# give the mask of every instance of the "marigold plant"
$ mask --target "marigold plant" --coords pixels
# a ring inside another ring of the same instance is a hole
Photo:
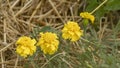
[[[82,12],[81,14],[80,12],[80,16],[83,18],[89,19],[92,23],[94,23],[95,17],[90,13],[86,12]]]
[[[53,54],[57,51],[59,43],[57,35],[54,33],[50,32],[42,33],[41,31],[40,36],[42,37],[40,37],[38,42],[37,45],[41,47],[41,51],[42,50],[44,54],[48,54],[52,55]]]
[[[83,34],[83,30],[81,30],[79,26],[76,22],[70,21],[68,21],[66,25],[65,23],[63,30],[62,28],[62,37],[65,39],[70,39],[72,41],[76,41],[80,39],[80,38]]]
[[[36,53],[36,45],[35,47],[36,40],[34,39],[29,38],[31,37],[24,36],[22,37],[21,37],[17,40],[16,45],[17,45],[16,52],[21,56],[25,58],[26,57],[29,55],[32,56],[35,51]]]

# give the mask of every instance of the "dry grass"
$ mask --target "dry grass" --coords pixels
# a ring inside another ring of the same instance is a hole
[[[57,28],[55,29],[61,29],[63,24],[68,20],[71,20],[80,21],[80,17],[78,15],[78,11],[72,11],[75,10],[79,10],[82,6],[83,2],[81,2],[78,0],[65,1],[65,0],[46,0],[0,0],[0,49],[1,57],[0,67],[2,64],[2,68],[4,68],[4,66],[8,68],[23,68],[19,66],[22,65],[21,61],[26,61],[24,60],[18,60],[18,57],[15,52],[15,48],[16,46],[14,44],[18,37],[22,36],[23,35],[29,35],[30,31],[32,31],[32,29],[38,25],[41,25],[41,27],[45,25],[49,25],[55,27]]]

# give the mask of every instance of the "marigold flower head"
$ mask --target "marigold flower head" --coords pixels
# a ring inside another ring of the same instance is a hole
[[[36,40],[34,39],[29,38],[31,37],[24,36],[22,37],[21,37],[17,40],[16,45],[17,45],[16,52],[21,56],[25,58],[26,57],[29,55],[32,56],[35,51],[36,53],[36,45],[35,47]]]
[[[38,42],[37,45],[41,47],[41,51],[42,50],[44,54],[48,54],[52,55],[53,54],[57,51],[59,43],[57,35],[54,33],[50,32],[42,33],[41,31],[40,36],[42,37],[40,37]]]
[[[80,16],[83,18],[89,19],[92,23],[94,23],[95,17],[90,13],[86,12],[82,12],[81,14],[80,12]]]
[[[65,39],[70,39],[72,41],[76,41],[80,39],[80,38],[83,34],[83,30],[81,30],[79,26],[76,22],[70,21],[68,21],[66,25],[65,23],[63,30],[62,28],[62,37]]]

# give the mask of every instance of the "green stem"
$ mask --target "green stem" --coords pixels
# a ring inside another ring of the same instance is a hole
[[[104,4],[109,0],[104,0],[99,6],[94,9],[91,13],[92,14],[97,10]]]

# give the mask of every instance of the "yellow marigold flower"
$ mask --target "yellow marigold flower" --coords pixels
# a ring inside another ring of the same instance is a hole
[[[36,45],[35,47],[36,40],[34,39],[29,38],[31,37],[24,36],[22,37],[21,37],[17,40],[16,45],[17,45],[16,52],[21,56],[25,58],[26,57],[29,55],[31,56],[31,54],[32,56],[35,51],[36,53]]]
[[[92,15],[91,14],[91,13],[86,12],[82,12],[81,14],[80,12],[80,16],[83,18],[89,19],[93,24],[95,19],[96,18]]]
[[[40,33],[40,37],[41,36],[37,44],[37,45],[41,47],[41,50],[45,53],[43,54],[48,54],[52,55],[53,54],[57,51],[59,43],[58,38],[56,34],[51,32],[48,32],[44,33]]]
[[[80,38],[83,34],[83,30],[81,30],[79,26],[76,22],[70,21],[68,21],[66,25],[65,23],[63,30],[62,28],[62,37],[65,39],[70,39],[72,41],[76,41],[80,39]]]

